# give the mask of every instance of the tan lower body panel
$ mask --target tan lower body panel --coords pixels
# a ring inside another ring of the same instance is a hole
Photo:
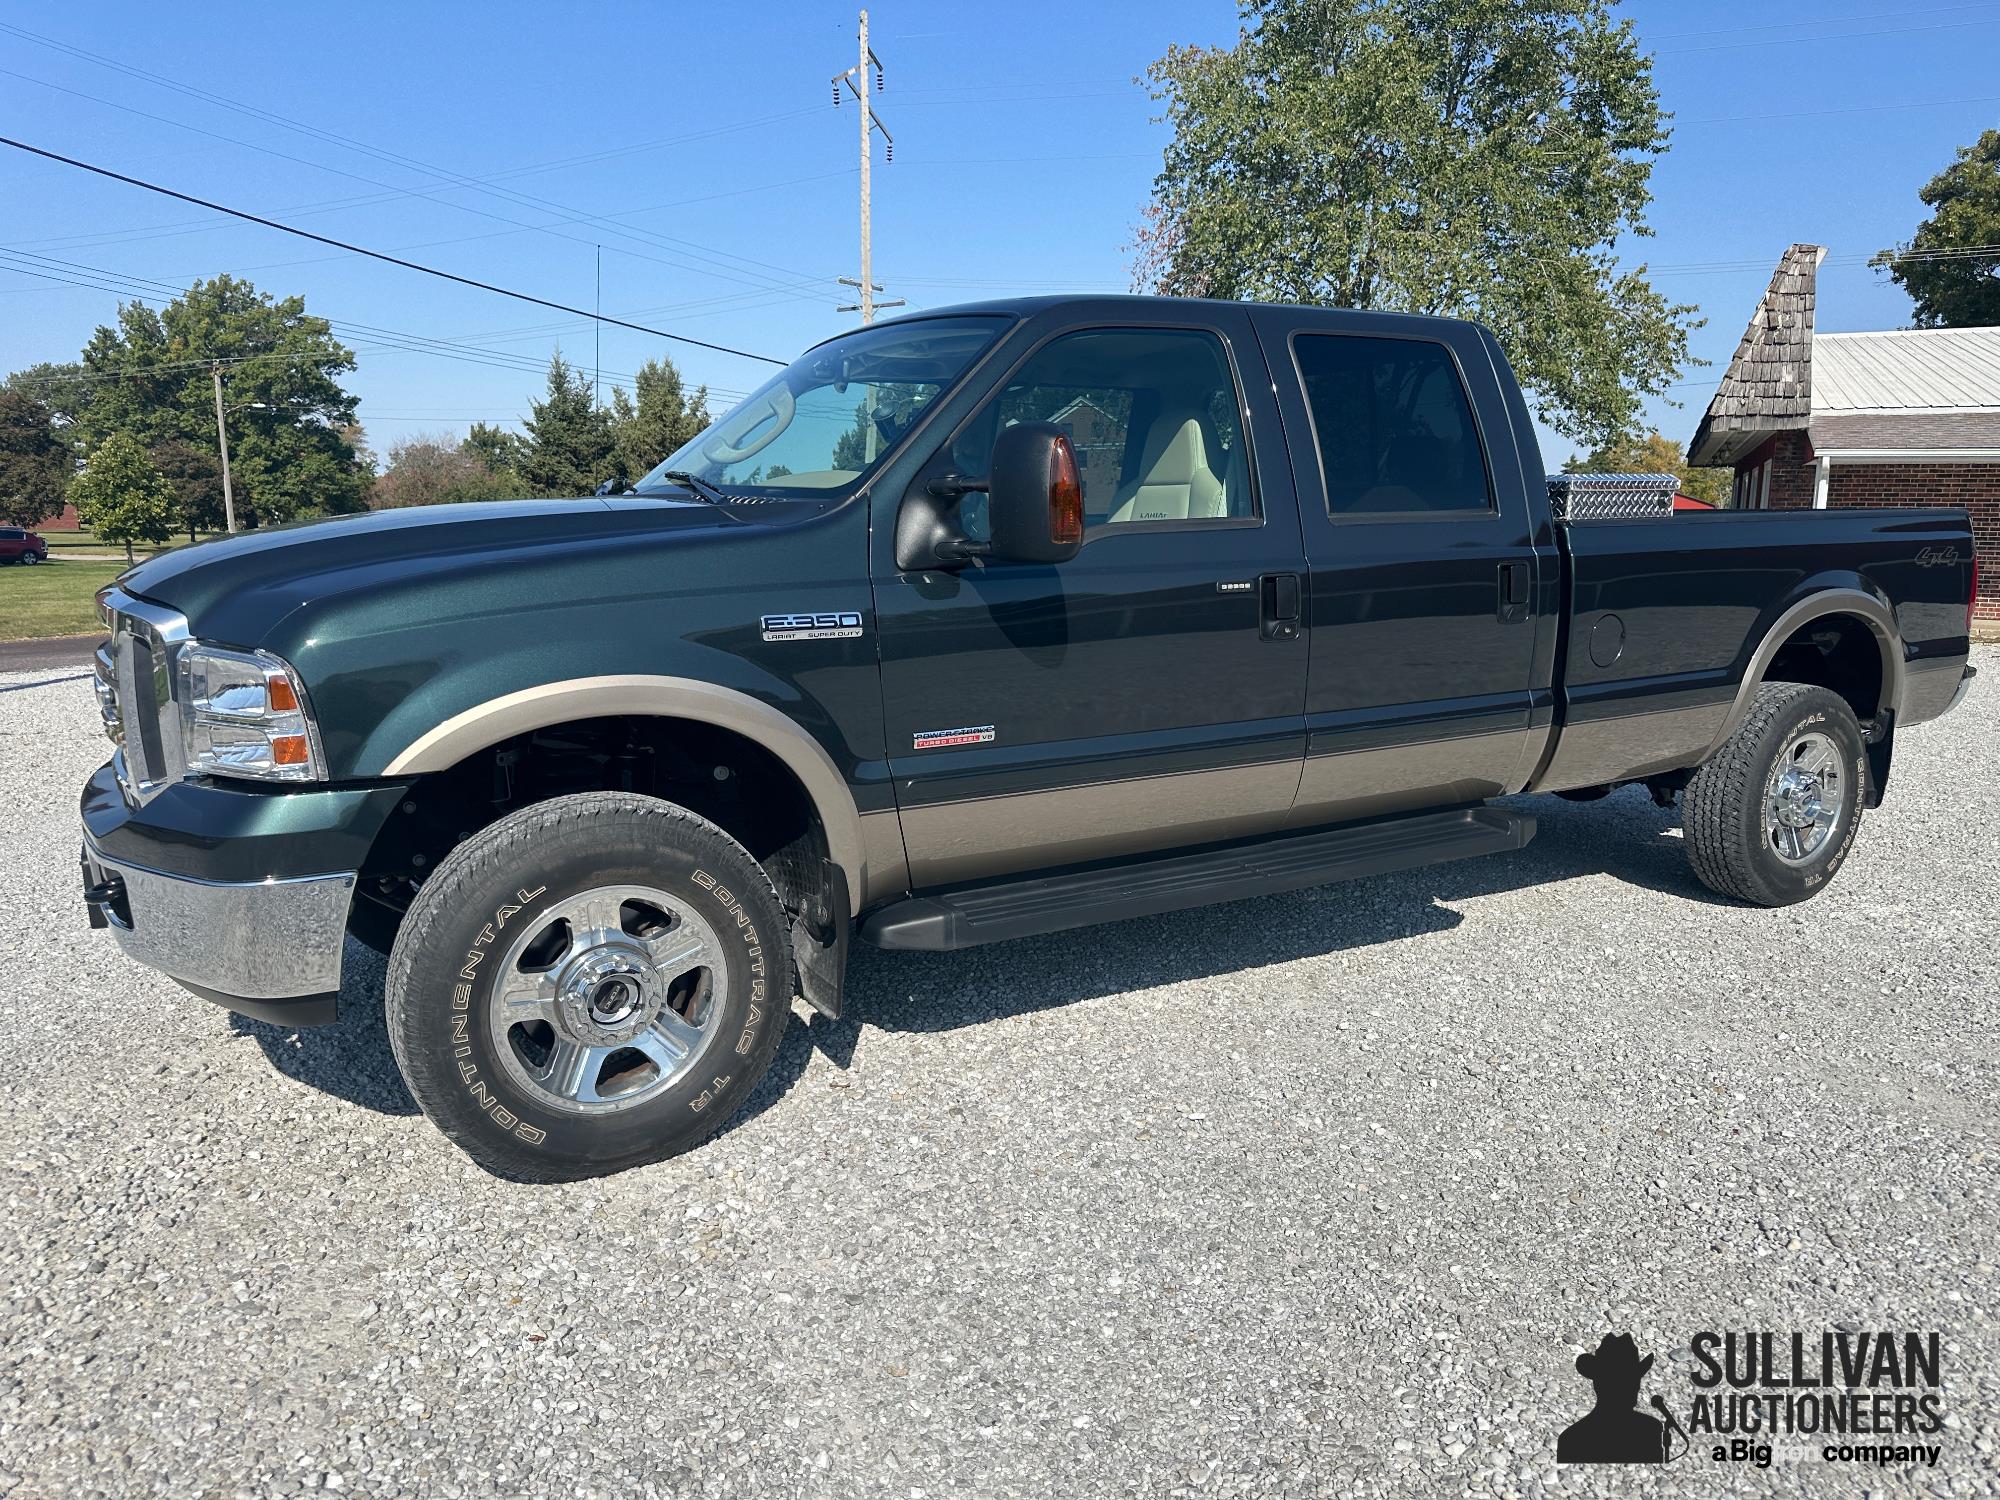
[[[1696,764],[1729,716],[1729,703],[1717,703],[1569,723],[1558,730],[1557,749],[1546,771],[1529,790],[1551,792],[1664,773]]]
[[[1506,794],[1518,787],[1530,731],[1525,728],[1315,756],[1307,760],[1290,826],[1306,827],[1481,800]]]
[[[1298,784],[1299,762],[1288,759],[1262,764],[1110,782],[919,807],[901,813],[913,886],[920,889],[1014,873],[1251,836],[1284,826]]]

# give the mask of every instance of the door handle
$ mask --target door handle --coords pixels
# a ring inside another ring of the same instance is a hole
[[[1273,573],[1260,576],[1260,634],[1262,639],[1285,641],[1298,639],[1300,633],[1300,579],[1295,573]]]
[[[1529,564],[1525,561],[1511,561],[1498,564],[1498,600],[1495,617],[1503,623],[1515,622],[1527,618],[1529,605]]]

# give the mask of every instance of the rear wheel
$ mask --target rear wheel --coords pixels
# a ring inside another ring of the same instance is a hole
[[[1843,864],[1859,826],[1866,773],[1866,743],[1850,706],[1831,690],[1806,684],[1773,683],[1759,686],[1743,724],[1715,756],[1695,773],[1684,794],[1684,827],[1690,858],[1697,875],[1716,892],[1765,907],[1789,904],[1815,895]]]
[[[781,909],[767,876],[745,850],[714,824],[670,803],[627,794],[595,793],[557,799],[516,812],[459,846],[420,888],[400,928],[390,958],[385,1002],[392,1046],[415,1100],[446,1134],[489,1170],[523,1180],[559,1180],[603,1174],[678,1154],[714,1134],[740,1107],[768,1064],[789,1017],[790,969]]]

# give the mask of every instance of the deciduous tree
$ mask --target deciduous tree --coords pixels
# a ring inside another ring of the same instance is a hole
[[[1643,436],[1633,433],[1623,434],[1587,456],[1568,461],[1564,471],[1574,473],[1663,473],[1675,475],[1682,494],[1714,504],[1725,503],[1730,490],[1732,471],[1724,468],[1689,467],[1682,444],[1655,430]]]
[[[2000,130],[1987,130],[1973,145],[1960,149],[1953,164],[1934,177],[1919,191],[1920,200],[1934,211],[1904,247],[1880,252],[1870,263],[1886,270],[1916,302],[1915,325],[1926,328],[2000,325],[2000,244]]]
[[[60,512],[73,467],[72,452],[56,426],[50,409],[24,389],[0,389],[0,522],[21,526],[32,526]]]
[[[491,469],[477,451],[444,435],[419,435],[396,442],[389,450],[389,466],[375,485],[378,509],[512,498],[523,494],[518,474]]]
[[[100,327],[83,350],[82,363],[94,389],[76,417],[80,436],[92,451],[113,433],[127,433],[148,449],[174,440],[212,450],[217,446],[211,361],[222,364],[238,524],[266,524],[363,508],[371,476],[352,442],[357,403],[338,378],[355,367],[354,354],[333,337],[327,320],[306,314],[302,297],[275,300],[241,280],[225,275],[194,284],[181,298],[157,310],[140,303],[120,305],[116,327]]]
[[[178,497],[171,483],[154,467],[137,439],[127,432],[114,432],[98,445],[70,486],[70,496],[78,508],[79,518],[101,538],[124,545],[128,563],[132,561],[134,542],[159,543],[169,539],[179,518]]]
[[[1244,0],[1244,31],[1234,48],[1172,47],[1148,73],[1173,132],[1136,245],[1139,284],[1173,294],[1290,301],[1470,317],[1490,326],[1552,427],[1593,446],[1630,427],[1643,395],[1665,392],[1685,360],[1693,308],[1666,302],[1640,269],[1620,269],[1620,240],[1645,234],[1651,169],[1669,138],[1650,67],[1628,23],[1611,20],[1609,0]]]

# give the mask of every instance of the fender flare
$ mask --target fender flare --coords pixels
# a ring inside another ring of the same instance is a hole
[[[1750,659],[1723,724],[1700,758],[1703,764],[1715,755],[1747,718],[1752,697],[1780,648],[1800,627],[1816,619],[1834,615],[1852,615],[1864,621],[1876,639],[1882,663],[1882,697],[1877,711],[1893,717],[1899,710],[1903,692],[1904,667],[1902,641],[1892,612],[1877,596],[1852,587],[1834,587],[1813,592],[1785,609],[1766,631]]]
[[[620,716],[679,718],[710,724],[744,735],[778,757],[800,781],[825,830],[831,861],[844,873],[852,909],[860,909],[869,881],[861,817],[845,781],[826,750],[791,717],[746,693],[696,679],[634,674],[570,679],[519,690],[468,708],[430,729],[395,755],[380,774],[385,777],[410,776],[445,770],[476,753],[514,736],[578,719]]]

